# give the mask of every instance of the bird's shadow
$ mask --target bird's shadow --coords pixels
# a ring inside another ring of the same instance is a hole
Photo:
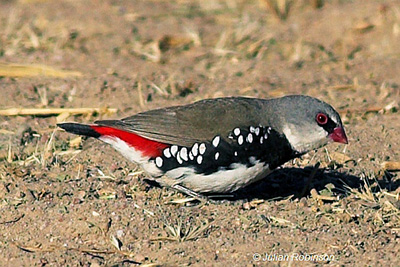
[[[242,200],[262,199],[266,200],[283,199],[291,196],[297,198],[308,196],[313,188],[320,192],[327,191],[333,195],[347,195],[350,189],[358,189],[364,187],[364,180],[357,176],[343,172],[323,169],[315,169],[314,167],[296,168],[279,168],[263,179],[257,182],[237,191],[232,195],[228,197],[222,196],[220,198],[212,195],[207,196],[213,199]],[[371,188],[372,192],[385,188],[389,190],[396,190],[400,185],[400,180],[391,181],[387,173],[387,179],[378,182],[378,185]],[[372,184],[374,181],[367,181],[368,184]]]
[[[244,200],[249,201],[253,199],[275,200],[284,199],[289,197],[294,198],[301,198],[311,195],[311,190],[313,189],[323,194],[325,190],[330,195],[346,196],[351,189],[363,189],[365,182],[372,192],[376,192],[382,189],[386,189],[389,191],[393,191],[400,187],[400,179],[391,180],[392,176],[390,173],[385,173],[385,178],[378,181],[374,178],[365,180],[360,177],[344,172],[309,166],[304,168],[298,168],[290,167],[277,169],[261,180],[255,183],[249,185],[231,194],[208,194],[202,195],[210,199],[216,201],[229,201]],[[156,181],[145,179],[145,182],[152,187],[162,187]]]

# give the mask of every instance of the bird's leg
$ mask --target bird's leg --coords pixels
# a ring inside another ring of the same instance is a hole
[[[185,187],[181,185],[177,184],[170,186],[174,189],[191,197],[203,203],[204,204],[205,202],[209,202],[213,204],[220,204],[226,201],[225,199],[221,200],[216,200],[211,198],[232,198],[235,196],[233,195],[215,195],[205,196],[192,190]]]
[[[179,184],[175,184],[171,186],[174,189],[189,196],[198,200],[202,202],[205,201],[209,200],[208,197],[205,196],[198,193],[183,186]]]

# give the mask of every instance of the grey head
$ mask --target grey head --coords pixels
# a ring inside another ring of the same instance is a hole
[[[280,98],[268,100],[264,106],[266,114],[273,114],[276,119],[271,122],[279,132],[283,133],[288,140],[294,150],[300,153],[303,153],[323,146],[330,142],[348,143],[347,139],[341,119],[337,111],[330,105],[313,97],[301,95],[291,95]]]

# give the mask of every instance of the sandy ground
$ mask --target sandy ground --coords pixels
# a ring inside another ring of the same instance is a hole
[[[247,266],[270,265],[284,266],[319,265],[400,266],[400,181],[398,173],[384,162],[400,162],[399,116],[400,86],[400,1],[354,1],[340,0],[324,1],[323,7],[315,8],[312,1],[295,1],[286,20],[281,20],[285,15],[267,8],[264,1],[218,0],[148,0],[136,1],[120,0],[94,1],[9,0],[0,2],[0,91],[0,108],[100,108],[99,113],[76,115],[66,112],[59,116],[0,116],[0,266],[119,266],[232,265]],[[350,141],[349,145],[330,145],[287,164],[259,183],[239,192],[235,198],[206,203],[181,202],[187,197],[172,190],[147,184],[143,172],[108,146],[96,140],[82,140],[55,128],[57,120],[88,122],[101,118],[119,118],[157,107],[187,103],[205,98],[238,95],[268,98],[294,93],[311,95],[329,102],[341,112]],[[38,76],[28,76],[35,71],[31,68],[16,68],[3,63],[38,65],[76,72],[44,73]],[[107,113],[107,108],[117,108],[117,113]]]

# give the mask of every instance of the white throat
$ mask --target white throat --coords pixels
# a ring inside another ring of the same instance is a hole
[[[303,128],[305,130],[300,132],[296,130],[299,127],[292,124],[289,124],[283,128],[283,132],[290,144],[294,150],[300,153],[305,153],[311,150],[316,149],[328,143],[327,133],[323,128],[319,127],[316,129],[309,129],[307,130]]]

